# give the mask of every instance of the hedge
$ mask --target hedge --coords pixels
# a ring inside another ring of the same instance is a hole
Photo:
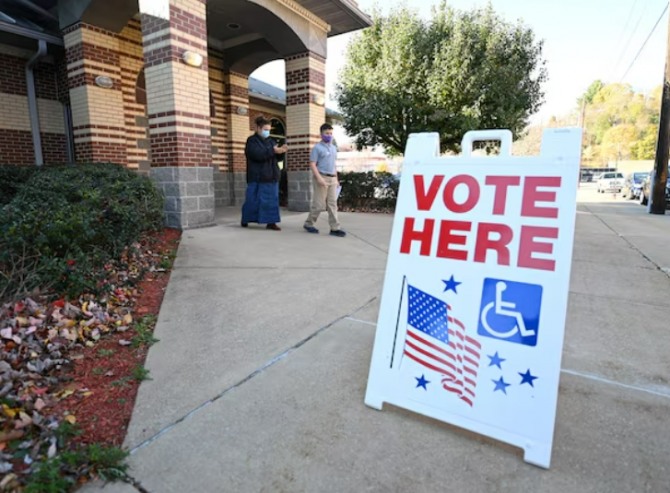
[[[346,172],[339,174],[339,180],[342,187],[339,199],[339,208],[343,210],[349,210],[367,212],[394,212],[397,199],[399,182],[391,173],[383,172]]]
[[[98,274],[108,260],[114,258],[139,238],[142,232],[159,228],[163,220],[163,197],[150,180],[120,166],[112,164],[86,164],[88,165],[49,167],[28,171],[10,170],[5,166],[1,171],[3,191],[12,197],[0,208],[0,299],[15,296],[36,288],[50,288],[72,295],[97,289]],[[18,179],[12,184],[7,183],[4,178],[13,174]]]

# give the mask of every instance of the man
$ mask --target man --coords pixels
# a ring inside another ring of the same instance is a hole
[[[330,231],[330,235],[338,237],[346,237],[346,232],[341,229],[337,213],[337,190],[339,186],[336,169],[337,149],[332,143],[333,133],[333,127],[326,123],[320,126],[321,141],[315,145],[310,154],[310,165],[313,175],[313,191],[310,212],[304,224],[304,228],[308,233],[319,234],[319,230],[314,226],[320,214],[324,209],[328,212]]]
[[[241,227],[247,227],[249,223],[267,224],[266,229],[276,231],[282,230],[277,224],[280,220],[278,189],[280,173],[277,163],[277,156],[286,153],[287,149],[286,145],[280,147],[270,138],[271,124],[265,117],[259,116],[256,120],[256,132],[247,139],[245,150],[247,162],[247,188],[245,200],[242,209]]]

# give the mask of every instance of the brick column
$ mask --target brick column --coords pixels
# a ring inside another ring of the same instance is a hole
[[[247,138],[251,135],[249,128],[249,87],[248,76],[224,70],[224,110],[226,114],[228,125],[226,139],[226,151],[228,156],[230,188],[233,205],[241,205],[244,201],[246,186],[246,160],[244,152]]]
[[[214,224],[214,190],[211,148],[211,133],[207,53],[206,0],[157,0],[152,2],[140,1],[141,16],[151,155],[151,176],[163,189],[166,200],[166,223],[170,226],[186,229]],[[204,63],[198,67],[187,65],[181,58],[186,50],[201,55]]]
[[[325,100],[325,59],[311,52],[307,52],[286,58],[286,85],[287,103],[286,108],[288,153],[287,158],[289,209],[296,211],[308,211],[311,199],[311,184],[312,176],[309,166],[309,156],[312,146],[320,140],[319,128],[325,121],[325,108],[323,104],[317,104],[317,99],[321,103]]]
[[[78,23],[64,30],[64,41],[66,52],[67,74],[72,112],[75,158],[77,162],[111,162],[126,165],[127,161],[123,98],[121,87],[121,72],[119,60],[119,42],[116,34],[84,23]],[[101,76],[111,83],[111,87],[101,87],[95,79]]]

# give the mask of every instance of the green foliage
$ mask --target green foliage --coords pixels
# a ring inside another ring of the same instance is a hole
[[[403,153],[410,132],[439,131],[443,150],[457,150],[464,132],[477,128],[509,128],[517,136],[526,126],[528,117],[538,110],[543,100],[541,84],[547,78],[542,57],[542,42],[537,41],[532,31],[520,24],[510,24],[497,15],[490,7],[463,12],[452,9],[444,3],[435,8],[431,20],[423,21],[415,11],[402,6],[387,17],[374,13],[374,26],[362,32],[350,45],[337,94],[339,107],[345,118],[345,128],[350,135],[356,136],[358,146],[380,143],[391,153]]]
[[[136,241],[142,232],[158,228],[162,223],[163,200],[161,194],[149,179],[117,165],[100,164],[62,167],[50,167],[34,171],[18,190],[11,201],[0,208],[0,299],[36,288],[52,288],[73,296],[96,289],[99,271],[106,261],[119,255],[124,248]]]
[[[0,168],[0,207],[10,202],[27,181],[28,181],[36,170],[36,167],[32,166],[14,166],[2,165]]]
[[[150,371],[145,368],[142,366],[138,366],[134,368],[132,372],[132,376],[136,381],[140,382],[151,379],[149,376]]]
[[[655,151],[658,130],[657,126],[660,109],[661,87],[657,88],[649,94],[636,93],[629,84],[605,84],[596,80],[578,100],[580,105],[586,100],[584,124],[585,130],[583,155],[586,161],[603,165],[613,161],[632,159],[653,159]]]
[[[134,327],[136,334],[131,341],[134,348],[146,345],[147,346],[151,346],[160,340],[153,337],[153,330],[156,323],[156,317],[152,315],[147,315],[137,322]]]
[[[30,476],[25,488],[25,493],[61,493],[72,490],[78,477],[96,475],[106,481],[124,480],[127,476],[127,465],[125,461],[128,453],[116,447],[108,447],[97,444],[92,444],[82,449],[73,451],[64,451],[52,458],[40,464],[34,474]]]
[[[339,178],[342,188],[339,200],[339,206],[343,209],[347,209],[365,211],[394,211],[397,199],[399,181],[394,178],[392,174],[385,172],[350,172],[348,173],[340,173]]]

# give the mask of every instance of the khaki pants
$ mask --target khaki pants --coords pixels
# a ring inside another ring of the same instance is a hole
[[[312,180],[313,188],[313,192],[310,212],[304,226],[310,227],[314,227],[321,212],[328,211],[329,225],[332,232],[340,229],[340,225],[337,213],[337,191],[338,183],[336,177],[330,177],[322,175],[323,180],[326,182],[326,186],[320,185],[315,178]]]

